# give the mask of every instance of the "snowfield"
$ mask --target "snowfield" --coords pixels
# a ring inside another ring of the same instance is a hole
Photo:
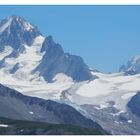
[[[5,85],[18,91],[26,95],[31,96],[59,101],[65,102],[69,104],[74,104],[81,105],[86,104],[99,105],[98,109],[105,108],[109,106],[108,102],[114,101],[114,107],[122,111],[126,111],[126,105],[132,96],[136,94],[136,92],[140,90],[140,74],[128,76],[124,76],[124,73],[105,74],[98,72],[92,72],[93,75],[99,77],[96,79],[91,81],[77,82],[73,82],[72,78],[62,73],[58,73],[53,79],[54,82],[50,83],[44,80],[45,79],[38,74],[40,73],[33,73],[33,71],[40,63],[44,55],[45,54],[40,52],[41,46],[44,40],[43,36],[36,37],[32,46],[24,45],[24,51],[19,53],[16,57],[6,57],[13,51],[10,46],[6,46],[4,51],[0,53],[0,60],[5,60],[5,65],[0,70],[0,83]],[[11,73],[11,69],[16,69],[16,72]]]
[[[98,79],[96,79],[92,81],[88,81],[76,83],[69,77],[61,73],[56,75],[53,83],[47,83],[43,78],[39,80],[21,80],[17,78],[12,75],[7,75],[3,73],[5,72],[0,71],[0,83],[1,83],[11,88],[13,88],[26,95],[31,96],[60,101],[63,97],[62,96],[63,91],[67,91],[64,97],[64,101],[66,98],[68,103],[73,103],[78,105],[89,104],[98,105],[101,107],[98,109],[101,109],[109,106],[108,102],[110,101],[114,101],[115,103],[114,107],[122,111],[126,111],[126,105],[130,99],[130,98],[136,94],[136,92],[140,90],[140,74],[132,76],[123,76],[122,73],[114,74],[110,74],[94,73],[94,75],[98,76]]]
[[[126,111],[126,105],[130,98],[136,94],[136,92],[140,90],[140,74],[135,75],[131,76],[124,76],[123,73],[110,74],[94,73],[95,74],[100,78],[93,81],[87,82],[85,83],[81,86],[79,88],[75,93],[83,97],[88,98],[85,103],[88,104],[94,104],[105,105],[110,101],[114,101],[115,103],[116,108]],[[82,104],[81,102],[80,104]]]

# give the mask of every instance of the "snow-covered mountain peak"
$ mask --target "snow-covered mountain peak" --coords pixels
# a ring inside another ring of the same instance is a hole
[[[35,28],[32,24],[28,22],[23,18],[22,17],[13,15],[14,16],[10,16],[6,18],[0,22],[0,33],[4,32],[7,28],[9,31],[9,35],[10,33],[10,28],[13,28],[11,27],[16,25],[19,29],[22,28],[24,29],[22,30],[28,30],[26,31],[33,30]]]
[[[119,71],[122,72],[124,72],[129,75],[132,75],[140,73],[140,55],[135,55],[137,56],[132,57],[130,61],[128,61],[126,65],[122,65]]]
[[[30,31],[31,31],[35,28],[37,27],[35,27],[30,23],[28,22],[23,18],[19,16],[13,16],[9,18],[12,19],[11,25],[13,21],[14,24],[14,22],[19,25],[19,27],[23,28],[23,30]]]
[[[71,78],[75,81],[82,81],[94,79],[97,77],[92,76],[91,72],[88,66],[86,65],[81,57],[69,54],[70,53],[65,53],[61,45],[57,43],[54,41],[52,36],[43,37],[42,35],[37,28],[31,24],[23,18],[19,16],[11,16],[6,18],[0,22],[0,55],[1,53],[0,62],[0,67],[1,71],[5,72],[11,75],[16,78],[29,81],[37,79],[42,79],[42,77],[48,82],[53,82],[55,77],[57,80],[54,81],[62,81],[70,77]]]
[[[5,46],[12,46],[14,50],[16,50],[21,46],[24,44],[29,45],[27,46],[31,46],[34,41],[34,40],[36,37],[41,35],[41,34],[37,28],[38,27],[33,26],[32,24],[28,22],[23,18],[19,16],[11,16],[6,18],[0,22],[0,51],[3,51]]]
[[[58,54],[59,52],[61,56],[62,53],[64,53],[63,48],[62,48],[60,44],[59,46],[59,44],[54,42],[53,37],[49,35],[49,36],[46,37],[42,45],[41,52],[45,52],[43,51],[49,52],[47,51],[51,52],[55,52],[54,51]]]

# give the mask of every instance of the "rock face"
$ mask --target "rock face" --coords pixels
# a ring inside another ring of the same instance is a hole
[[[121,72],[125,72],[126,75],[134,75],[140,73],[140,56],[136,56],[134,57],[129,61],[128,61],[126,65],[122,65],[119,71]]]
[[[41,76],[45,77],[46,80],[51,82],[54,76],[59,73],[63,73],[71,77],[72,77],[73,80],[78,81],[82,81],[89,80],[93,78],[90,71],[88,67],[84,62],[82,58],[78,56],[67,54],[69,53],[64,53],[63,49],[62,49],[61,45],[55,43],[52,38],[51,36],[47,36],[42,46],[41,51],[41,52],[45,52],[45,54],[41,62],[38,66],[35,71],[39,71]]]
[[[3,117],[15,119],[20,120],[25,120],[36,121],[52,123],[59,124],[68,124],[80,126],[90,128],[96,128],[102,130],[102,128],[97,123],[90,120],[85,117],[71,106],[65,104],[61,104],[50,100],[46,100],[38,98],[33,97],[25,96],[18,92],[14,90],[9,88],[2,85],[0,85],[0,116]]]
[[[137,92],[137,94],[131,98],[131,99],[128,103],[127,105],[133,114],[137,115],[136,116],[140,117],[140,92]]]

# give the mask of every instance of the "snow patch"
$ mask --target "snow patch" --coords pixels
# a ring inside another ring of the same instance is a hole
[[[72,78],[62,73],[60,73],[56,75],[53,79],[53,81],[61,83],[60,82],[62,83],[65,82],[72,82],[73,81]]]
[[[119,124],[119,122],[117,121],[113,121],[117,124]]]
[[[109,107],[107,105],[101,104],[100,107],[100,109],[103,109]]]
[[[29,113],[32,115],[35,113],[31,111]]]
[[[3,58],[4,60],[4,57],[8,56],[11,52],[12,53],[13,50],[11,46],[6,46],[5,45],[4,50],[3,52],[0,52],[0,62]]]
[[[132,123],[132,120],[128,120],[128,123]]]
[[[30,23],[26,22],[23,23],[26,30],[28,31],[33,29],[34,28]]]
[[[10,18],[0,29],[0,33],[1,33],[10,26],[11,22],[12,22],[12,18]]]
[[[0,124],[0,127],[5,127],[5,128],[9,126],[5,124]]]
[[[116,113],[108,113],[113,116],[118,116],[123,113],[124,113],[123,109],[122,111],[120,111]]]

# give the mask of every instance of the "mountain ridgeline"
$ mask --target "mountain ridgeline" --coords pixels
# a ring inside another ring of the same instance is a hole
[[[1,60],[0,61],[0,66],[3,67],[8,64],[6,59],[11,58],[17,58],[17,61],[19,60],[18,57],[21,55],[26,54],[26,47],[33,47],[34,42],[37,37],[41,36],[44,40],[40,45],[39,43],[40,50],[36,53],[39,54],[44,54],[41,59],[36,65],[29,73],[34,74],[39,73],[39,76],[42,76],[45,80],[49,82],[53,82],[53,79],[57,74],[62,73],[70,77],[75,81],[81,81],[90,80],[96,78],[91,73],[87,65],[86,65],[81,57],[69,54],[64,52],[60,44],[54,42],[52,36],[50,36],[44,37],[37,28],[25,20],[25,19],[18,16],[12,16],[5,19],[0,22],[0,52],[4,52],[6,46],[10,46],[13,49],[11,53],[6,56]],[[14,66],[7,70],[10,74],[14,74],[13,73],[13,69],[14,69],[14,73],[15,75],[18,70],[19,73],[20,69],[21,68],[17,66],[24,65],[19,62],[15,64],[14,65]],[[11,69],[12,69],[12,73],[11,73]]]
[[[46,52],[41,62],[35,70],[35,71],[39,71],[42,76],[47,78],[45,79],[51,81],[56,74],[59,73],[63,73],[73,78],[73,80],[77,81],[81,81],[90,80],[92,76],[87,65],[86,65],[81,57],[73,55],[71,55],[68,53],[64,53],[64,52],[60,44],[56,44],[51,36],[47,36],[49,37],[46,37],[44,42],[43,43],[41,50],[41,52]]]

